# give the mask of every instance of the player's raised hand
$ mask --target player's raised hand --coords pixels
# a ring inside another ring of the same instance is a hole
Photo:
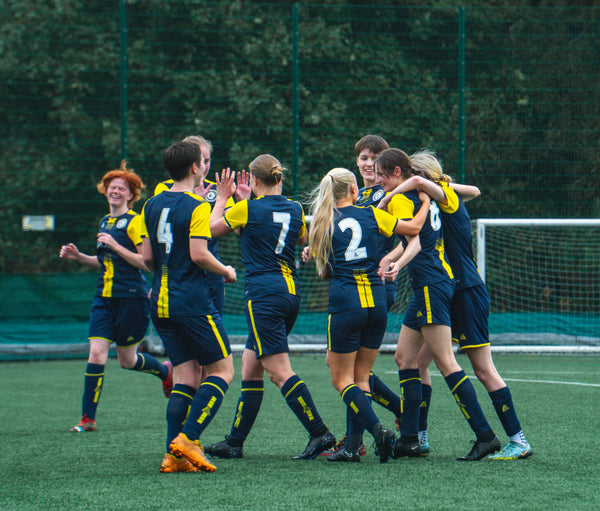
[[[235,171],[230,171],[232,170],[228,167],[222,170],[220,176],[219,173],[215,173],[215,180],[217,184],[216,188],[218,197],[225,197],[229,198],[234,194],[236,190],[235,177]]]
[[[235,194],[236,201],[241,201],[245,199],[250,199],[251,195],[251,188],[249,182],[250,174],[244,169],[238,173],[237,178],[237,186]]]

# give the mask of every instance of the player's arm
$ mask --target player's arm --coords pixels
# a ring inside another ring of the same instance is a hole
[[[96,256],[91,256],[80,252],[76,245],[72,243],[62,246],[59,253],[59,257],[68,259],[73,260],[90,268],[97,270],[101,270],[101,264]]]
[[[141,243],[136,245],[136,252],[131,251],[117,242],[109,233],[100,233],[97,238],[98,242],[105,244],[107,246],[129,264],[144,271],[149,271],[144,261]]]
[[[214,237],[219,237],[230,232],[230,230],[223,230],[223,221],[222,221],[227,204],[229,200],[235,192],[236,188],[235,181],[235,172],[231,172],[230,168],[222,170],[221,175],[215,172],[215,176],[217,195],[210,217],[210,225],[211,235]]]
[[[448,186],[455,190],[457,194],[461,196],[462,200],[466,202],[476,198],[480,196],[481,192],[479,188],[475,186],[455,183],[449,183]]]
[[[141,244],[142,250],[142,254],[144,262],[149,271],[152,272],[154,271],[154,262],[150,238],[144,237]]]
[[[209,272],[224,276],[227,283],[234,283],[236,280],[236,270],[231,266],[227,266],[218,261],[208,249],[207,240],[203,238],[190,238],[189,244],[190,252],[190,256],[193,262],[200,267]]]
[[[419,236],[407,237],[408,244],[404,249],[401,243],[385,256],[384,256],[380,262],[378,273],[384,280],[392,281],[396,279],[399,271],[407,265],[421,250],[420,239]]]
[[[419,176],[414,176],[399,185],[385,196],[381,200],[378,205],[378,209],[386,209],[393,196],[399,193],[403,193],[417,189],[426,193],[433,199],[440,203],[445,204],[447,200],[444,192],[442,188],[434,182]]]

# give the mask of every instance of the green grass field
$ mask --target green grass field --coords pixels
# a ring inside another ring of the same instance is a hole
[[[294,461],[290,458],[303,450],[308,438],[273,384],[267,383],[260,415],[244,447],[243,460],[216,460],[216,473],[160,474],[158,470],[164,451],[166,401],[157,378],[120,369],[115,360],[109,361],[102,397],[97,416],[98,432],[72,435],[67,430],[79,420],[84,360],[1,363],[0,428],[2,443],[0,506],[1,510],[58,509],[228,510],[401,509],[562,509],[598,509],[600,498],[598,475],[600,471],[600,358],[592,356],[550,356],[496,355],[496,364],[511,389],[523,428],[535,451],[532,459],[509,462],[486,460],[472,463],[456,462],[455,457],[467,453],[473,436],[440,375],[433,369],[433,394],[429,429],[432,452],[427,459],[400,459],[381,465],[373,453],[371,436],[365,436],[368,453],[358,464],[332,464],[322,457],[309,461]],[[345,420],[344,404],[331,385],[323,355],[293,355],[292,364],[297,373],[307,382],[319,411],[334,434],[343,435]],[[219,412],[201,439],[206,443],[221,440],[228,432],[239,393],[239,357],[235,359],[237,375]],[[387,384],[397,390],[397,375],[392,355],[380,355],[374,369]],[[507,440],[483,387],[474,382],[485,412],[504,444]],[[393,428],[393,416],[377,404],[374,409],[385,425]],[[459,363],[472,375],[466,356],[459,355]]]

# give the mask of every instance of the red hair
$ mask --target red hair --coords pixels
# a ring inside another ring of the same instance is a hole
[[[119,169],[115,169],[110,171],[105,174],[97,185],[97,189],[99,193],[106,195],[106,193],[111,181],[116,178],[121,178],[126,182],[133,197],[128,203],[129,208],[136,201],[140,199],[141,195],[141,191],[145,188],[145,186],[141,178],[132,170],[127,168],[127,164],[126,160],[122,160]]]

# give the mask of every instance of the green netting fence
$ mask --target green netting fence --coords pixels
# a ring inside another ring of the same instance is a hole
[[[106,213],[106,203],[94,187],[102,175],[126,157],[147,184],[146,199],[156,183],[165,177],[159,158],[167,145],[190,134],[200,134],[213,141],[212,170],[244,168],[258,153],[273,152],[290,171],[283,192],[301,200],[329,168],[342,165],[355,170],[353,145],[364,133],[376,133],[409,153],[427,147],[439,153],[447,172],[460,181],[479,185],[484,195],[469,205],[473,218],[597,218],[600,214],[597,182],[600,140],[600,7],[591,1],[572,6],[555,1],[551,7],[511,5],[476,6],[447,1],[415,5],[400,0],[389,5],[344,1],[317,3],[176,0],[146,1],[105,0],[45,2],[26,0],[0,5],[0,102],[0,174],[4,180],[0,192],[0,277],[4,307],[16,310],[15,279],[63,279],[62,274],[74,271],[74,266],[56,258],[61,244],[73,241],[86,253],[93,253],[98,219]],[[53,231],[23,230],[28,215],[52,218]],[[29,284],[33,303],[44,304],[46,297]],[[74,316],[65,304],[59,310],[67,317]],[[1,321],[11,321],[14,312],[7,312]],[[82,274],[71,274],[74,283]],[[61,321],[58,314],[47,321]]]

